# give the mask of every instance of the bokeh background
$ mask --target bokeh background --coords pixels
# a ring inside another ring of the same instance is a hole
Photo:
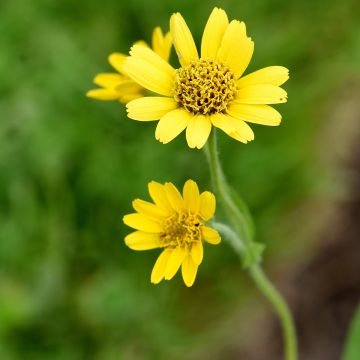
[[[154,123],[139,123],[127,119],[123,106],[116,102],[98,102],[85,97],[95,73],[112,70],[105,57],[113,51],[127,52],[131,44],[138,39],[150,40],[152,29],[158,25],[167,30],[171,12],[181,11],[199,43],[209,13],[215,5],[223,7],[231,18],[244,20],[255,43],[255,53],[248,71],[271,65],[284,65],[291,70],[291,79],[285,86],[289,94],[289,103],[280,106],[284,121],[278,129],[253,125],[257,139],[246,146],[220,134],[221,158],[230,182],[247,201],[255,219],[258,240],[267,245],[264,265],[269,275],[286,297],[295,313],[300,336],[301,360],[339,359],[348,325],[360,296],[360,197],[360,3],[356,0],[322,0],[182,1],[178,0],[86,1],[15,0],[0,2],[0,184],[0,358],[5,360],[20,359],[135,359],[231,359],[264,360],[281,358],[281,338],[278,323],[271,310],[241,268],[238,259],[226,243],[216,247],[208,246],[195,285],[188,290],[179,277],[154,287],[148,280],[158,251],[135,252],[124,247],[123,238],[130,231],[122,224],[121,217],[131,211],[131,199],[138,197],[147,199],[146,186],[150,180],[171,181],[180,186],[188,177],[200,182],[202,190],[211,188],[208,169],[202,151],[187,149],[183,135],[165,147],[154,140]]]

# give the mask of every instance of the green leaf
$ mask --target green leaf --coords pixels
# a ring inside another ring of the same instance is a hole
[[[352,320],[349,332],[347,336],[344,354],[343,355],[342,360],[359,360],[360,358],[360,305],[359,305]]]
[[[262,259],[262,255],[265,248],[265,245],[260,243],[254,242],[253,242],[248,246],[245,257],[243,259],[243,264],[244,268],[248,268],[252,265],[255,264],[260,263]]]
[[[253,220],[251,214],[247,205],[244,201],[239,195],[233,188],[230,188],[231,196],[241,212],[244,218],[244,220],[246,224],[246,231],[250,238],[250,239],[254,239],[255,235],[255,228]]]

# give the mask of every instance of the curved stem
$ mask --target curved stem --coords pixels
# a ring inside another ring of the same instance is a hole
[[[257,263],[249,268],[250,275],[255,282],[258,288],[262,293],[269,301],[273,306],[280,320],[283,334],[284,338],[284,356],[286,360],[297,360],[297,344],[296,331],[291,313],[287,304],[285,300],[277,290],[266,276],[261,268]]]
[[[252,256],[252,252],[254,248],[254,243],[251,234],[251,228],[250,219],[238,207],[231,194],[230,188],[223,173],[217,150],[216,134],[214,129],[205,150],[209,163],[216,194],[219,198],[233,228],[238,232],[238,236],[234,236],[226,229],[222,229],[218,227],[219,231],[224,233],[228,238],[235,251],[242,256],[247,255]],[[297,344],[295,327],[291,313],[285,301],[281,295],[266,277],[258,262],[250,264],[248,271],[258,288],[273,306],[280,320],[284,339],[284,355],[286,360],[297,360]],[[242,242],[241,244],[235,244],[235,241]]]
[[[229,187],[221,166],[218,155],[215,128],[213,130],[208,143],[205,147],[205,153],[209,162],[210,169],[214,187],[218,197],[219,197],[227,216],[230,220],[231,224],[239,233],[244,242],[251,242],[250,227],[248,223],[236,204],[231,195],[230,187]]]

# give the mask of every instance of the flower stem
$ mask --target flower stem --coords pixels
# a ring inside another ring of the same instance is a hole
[[[296,331],[293,320],[292,315],[288,306],[285,300],[277,290],[266,276],[261,268],[259,264],[253,264],[249,269],[250,275],[255,282],[258,288],[273,306],[280,320],[284,339],[284,358],[287,360],[297,360],[297,344]]]
[[[252,225],[247,220],[244,215],[239,209],[232,196],[230,188],[227,182],[220,163],[218,155],[215,128],[213,130],[209,140],[209,145],[207,144],[204,149],[209,162],[211,174],[215,191],[220,199],[226,214],[229,219],[231,224],[238,232],[240,237],[244,243],[251,241],[251,233],[250,229]]]
[[[244,246],[242,240],[239,238],[238,234],[233,231],[233,229],[228,226],[228,225],[217,222],[211,222],[211,227],[218,231],[220,233],[224,235],[233,248],[239,255],[241,257],[244,250]]]
[[[279,318],[281,323],[284,341],[284,358],[287,360],[297,360],[297,346],[296,331],[291,313],[284,299],[265,275],[259,263],[259,257],[252,253],[255,248],[252,236],[252,220],[244,203],[241,199],[241,208],[239,207],[232,194],[229,186],[224,175],[218,155],[215,129],[214,128],[208,143],[205,148],[205,152],[207,156],[214,185],[215,191],[222,205],[231,225],[237,233],[237,237],[233,236],[228,230],[224,231],[219,226],[219,231],[229,238],[229,242],[237,253],[239,253],[242,259],[249,258],[254,259],[248,267],[249,274],[254,281],[258,288],[273,306]],[[241,244],[236,244],[234,240],[239,242]]]

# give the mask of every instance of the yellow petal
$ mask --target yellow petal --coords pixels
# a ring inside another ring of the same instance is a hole
[[[273,85],[263,84],[259,84],[257,85],[253,85],[242,88],[237,92],[236,101],[245,104],[268,104],[285,103],[287,100],[287,95],[286,91],[279,87]]]
[[[158,25],[153,31],[152,36],[152,48],[155,52],[156,53],[161,56],[160,54],[162,50],[163,34],[161,29]]]
[[[133,204],[133,208],[139,213],[158,221],[163,219],[165,217],[169,216],[169,210],[167,210],[152,203],[139,199],[135,199],[132,204]]]
[[[196,265],[200,265],[203,259],[203,246],[202,241],[196,241],[198,242],[194,243],[191,249],[191,255],[193,260]]]
[[[96,76],[93,81],[96,84],[102,87],[109,88],[113,88],[120,83],[126,79],[124,76],[114,73],[101,73],[97,75]]]
[[[133,45],[138,45],[146,47],[150,47],[149,46],[144,40],[140,40],[136,41]]]
[[[164,37],[163,44],[163,51],[161,56],[165,59],[163,60],[169,61],[170,56],[171,52],[172,44],[171,36],[170,32],[167,32]]]
[[[189,112],[184,109],[180,108],[167,113],[161,118],[157,125],[155,135],[156,139],[165,144],[170,142],[172,140],[184,130],[187,126],[192,116]]]
[[[169,258],[166,266],[165,275],[165,279],[168,280],[172,279],[180,267],[186,255],[186,252],[184,248],[178,247],[177,246],[172,252]]]
[[[178,103],[172,98],[162,97],[143,97],[130,102],[127,106],[128,117],[135,120],[144,121],[148,121],[157,120],[164,116],[167,113],[174,110],[178,107]]]
[[[157,248],[160,246],[160,238],[158,234],[144,232],[140,231],[136,231],[136,232],[131,233],[125,237],[125,242],[128,247],[133,250],[137,250],[139,251],[144,250],[148,250],[152,249]]]
[[[173,40],[174,46],[179,59],[180,65],[184,66],[188,65],[191,61],[198,60],[198,54],[195,43],[193,39],[192,35],[183,17],[178,13],[176,13],[171,16],[170,21],[170,30],[171,36]]]
[[[246,144],[248,142],[254,140],[254,133],[250,126],[245,122],[241,120],[237,119],[233,119],[235,120],[235,132],[228,135],[235,139]]]
[[[218,52],[217,57],[219,61],[225,63],[235,73],[235,77],[238,78],[241,76],[247,67],[251,59],[253,52],[254,48],[254,44],[251,38],[247,37],[246,32],[246,27],[244,23],[236,20],[232,20],[228,26],[225,32]]]
[[[128,78],[127,79],[120,82],[115,86],[115,90],[120,94],[124,94],[140,92],[145,89],[142,88],[142,87],[132,80]]]
[[[256,71],[249,74],[239,79],[237,83],[238,88],[242,88],[247,86],[259,84],[268,84],[272,85],[279,86],[286,82],[289,78],[289,71],[287,68],[280,66],[271,66]]]
[[[115,90],[109,89],[92,89],[94,90],[89,90],[86,94],[86,96],[94,99],[106,101],[115,100],[119,97],[117,92]]]
[[[217,114],[211,115],[211,120],[213,125],[223,130],[226,134],[239,141],[246,143],[254,139],[254,134],[252,130],[244,121],[234,118],[229,115],[225,114],[221,114]]]
[[[200,214],[202,218],[206,221],[210,220],[214,215],[216,207],[216,200],[214,194],[208,191],[206,191],[201,193],[200,198]]]
[[[186,132],[186,137],[189,148],[196,148],[201,149],[205,144],[208,138],[211,131],[211,122],[209,116],[201,115],[194,115],[190,120],[187,127]]]
[[[150,49],[143,46],[136,45],[132,47],[131,54],[135,55],[133,56],[127,57],[122,66],[127,75],[140,85],[149,90],[164,96],[172,96],[174,84],[174,78],[175,70],[165,61],[158,55],[156,54]]]
[[[215,7],[211,14],[205,27],[202,39],[201,48],[201,57],[206,58],[204,57],[212,58],[216,59],[217,53],[219,48],[225,31],[228,25],[228,19],[225,11],[221,9]]]
[[[154,181],[151,181],[148,185],[148,190],[151,197],[155,204],[163,209],[168,210],[172,210],[172,208],[167,198],[167,197],[164,185]]]
[[[276,110],[270,106],[266,105],[254,105],[238,103],[234,100],[227,110],[227,113],[233,117],[241,120],[253,123],[271,126],[276,126],[280,124],[281,120],[281,114]]]
[[[200,201],[199,190],[197,184],[192,180],[187,180],[184,185],[183,190],[183,197],[186,210],[187,209],[191,211],[192,213],[197,214],[199,211],[200,205]]]
[[[112,67],[118,71],[120,73],[124,74],[122,67],[123,64],[127,56],[127,55],[120,53],[113,53],[108,56],[108,60]]]
[[[165,249],[159,256],[156,261],[151,274],[151,283],[157,284],[164,278],[166,266],[170,255],[171,255],[172,250],[168,249]]]
[[[164,36],[160,27],[156,27],[153,32],[152,37],[152,47],[155,52],[156,53],[162,58],[166,61],[168,61],[170,56],[171,46],[172,46],[170,33],[169,32]]]
[[[132,93],[119,93],[119,101],[124,104],[126,104],[131,101],[139,98],[144,96],[143,95],[142,92],[136,92]]]
[[[215,245],[219,244],[221,242],[221,238],[218,232],[211,228],[206,226],[202,226],[201,229],[202,238],[209,243]]]
[[[135,213],[131,214],[129,214],[124,216],[123,221],[125,224],[137,230],[153,233],[160,233],[163,231],[162,227],[158,222],[154,221],[143,215]]]
[[[185,207],[183,198],[178,190],[172,183],[168,182],[164,185],[167,198],[172,208],[173,209],[178,212],[182,211]]]
[[[144,60],[145,61],[159,69],[164,73],[165,73],[171,78],[173,78],[175,74],[175,69],[166,61],[151,49],[147,47],[134,45],[131,49],[129,54],[133,57]]]
[[[198,267],[194,262],[190,254],[188,254],[185,258],[182,264],[182,275],[184,282],[186,286],[191,287],[193,284],[195,280],[197,272]]]
[[[214,126],[220,129],[226,133],[227,134],[231,134],[229,133],[235,132],[235,128],[234,119],[227,115],[222,113],[218,113],[216,114],[212,114],[210,118],[212,122],[213,126]]]

